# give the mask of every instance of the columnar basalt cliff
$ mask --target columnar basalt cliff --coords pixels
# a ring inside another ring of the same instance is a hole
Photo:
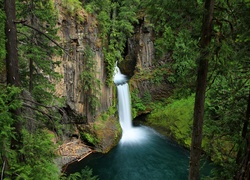
[[[169,97],[173,87],[165,80],[158,84],[154,82],[154,76],[149,76],[145,77],[145,71],[147,75],[152,74],[155,69],[161,66],[171,59],[167,56],[160,59],[157,59],[155,55],[154,39],[154,35],[153,28],[146,22],[145,18],[141,18],[139,22],[140,22],[135,28],[135,33],[132,37],[128,39],[127,51],[127,55],[124,62],[122,64],[122,72],[129,75],[131,77],[131,85],[133,89],[138,89],[140,93],[140,96],[144,96],[145,92],[149,92],[152,96],[153,100]],[[131,65],[135,65],[132,68]]]
[[[105,69],[104,58],[98,34],[97,22],[94,16],[88,14],[82,9],[74,18],[64,13],[59,13],[58,25],[60,30],[59,35],[61,39],[61,42],[66,51],[61,59],[61,64],[58,70],[63,76],[62,80],[57,86],[57,93],[58,95],[66,98],[66,102],[69,107],[73,110],[82,115],[87,117],[88,121],[90,122],[94,120],[94,116],[108,109],[112,104],[112,97],[113,93],[111,87],[106,86],[106,74]],[[88,104],[86,100],[90,94],[84,94],[82,86],[81,77],[80,79],[81,74],[84,70],[85,52],[87,47],[90,47],[94,55],[93,60],[95,63],[96,75],[95,73],[96,79],[100,80],[100,94],[99,98],[100,102],[100,106],[97,106],[96,113],[91,115]],[[63,12],[63,9],[59,6],[59,10]],[[80,16],[82,20],[78,20],[77,16]]]
[[[64,97],[66,101],[65,107],[67,107],[67,111],[71,111],[79,117],[81,122],[75,120],[75,124],[77,124],[80,136],[81,132],[86,132],[93,135],[98,141],[96,145],[101,151],[106,152],[110,150],[119,140],[120,130],[116,113],[110,114],[108,120],[102,121],[99,120],[102,114],[108,111],[108,109],[115,105],[116,99],[115,89],[114,85],[108,86],[106,84],[106,73],[104,57],[101,40],[99,37],[98,22],[94,15],[89,14],[82,9],[77,12],[74,16],[70,16],[62,6],[58,2],[57,7],[59,14],[58,24],[60,41],[65,50],[64,55],[60,57],[61,64],[56,70],[61,74],[63,78],[56,86],[56,94],[61,97]],[[141,97],[145,92],[149,92],[152,95],[153,99],[157,99],[168,96],[172,88],[164,80],[160,85],[156,85],[151,81],[153,77],[141,78],[140,73],[149,71],[151,73],[160,65],[160,61],[155,61],[154,34],[152,28],[142,19],[135,27],[135,32],[133,36],[128,39],[123,61],[119,63],[122,72],[131,78],[130,82],[132,89],[138,89]],[[97,95],[100,105],[96,107],[94,113],[91,110],[89,99],[91,94],[85,93],[81,78],[81,73],[85,70],[85,66],[87,59],[87,48],[90,48],[93,55],[93,59],[95,66],[95,78],[100,81],[100,87],[94,87],[100,90],[98,95]]]
[[[106,86],[106,73],[104,61],[104,57],[98,33],[97,21],[94,16],[86,13],[84,9],[78,10],[77,14],[73,16],[67,13],[67,10],[62,7],[60,1],[58,1],[57,6],[59,18],[58,19],[58,35],[60,38],[60,43],[64,50],[63,56],[54,58],[60,59],[61,63],[59,67],[55,70],[63,76],[60,82],[56,84],[56,95],[65,99],[65,108],[68,117],[64,121],[63,123],[75,126],[79,130],[70,132],[68,136],[76,136],[78,139],[86,134],[91,134],[92,138],[96,141],[95,147],[98,151],[107,152],[115,145],[116,145],[119,138],[120,130],[118,125],[119,121],[115,119],[115,114],[109,116],[108,120],[100,120],[103,113],[106,113],[115,101],[113,87],[114,86]],[[84,85],[80,75],[85,71],[86,73],[86,63],[88,56],[89,50],[92,55],[91,60],[93,64],[93,72],[87,72],[95,75],[93,77],[99,82],[100,86],[96,84],[92,84],[88,92],[84,91]],[[89,149],[84,146],[80,146],[84,149],[78,151],[82,153],[72,155],[69,153],[68,155],[64,153],[63,157],[57,160],[57,164],[61,166],[84,156],[85,152],[89,152]],[[91,93],[94,93],[92,88],[96,88],[98,92],[95,94],[99,103],[93,108],[90,103]],[[64,143],[61,147],[67,147],[67,144],[74,145],[72,138],[65,138]],[[78,147],[71,147],[71,149],[80,148]]]

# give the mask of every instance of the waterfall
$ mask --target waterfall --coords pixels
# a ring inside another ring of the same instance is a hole
[[[119,120],[122,130],[122,139],[121,137],[120,143],[130,142],[142,142],[141,140],[147,137],[141,128],[136,128],[132,126],[132,119],[131,106],[130,97],[129,86],[127,82],[128,78],[120,72],[120,69],[119,69],[116,64],[114,76],[113,80],[117,87],[118,99],[118,110]]]
[[[123,133],[130,130],[132,127],[132,122],[131,107],[130,98],[129,87],[127,82],[127,78],[125,75],[121,74],[120,70],[116,65],[115,69],[114,82],[115,83],[117,87],[118,97],[118,111],[120,124],[123,131]]]

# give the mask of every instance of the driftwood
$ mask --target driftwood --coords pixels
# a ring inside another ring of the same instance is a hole
[[[95,152],[93,150],[84,155],[76,161],[80,162],[78,161],[80,161],[89,155],[93,152]]]

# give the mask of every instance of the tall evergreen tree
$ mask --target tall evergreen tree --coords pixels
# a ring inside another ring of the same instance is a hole
[[[199,178],[200,160],[200,156],[202,151],[201,147],[202,139],[202,133],[204,113],[205,98],[206,90],[207,75],[208,71],[209,50],[208,47],[211,40],[212,32],[212,22],[213,18],[214,6],[215,1],[213,0],[206,0],[205,3],[204,13],[204,17],[202,29],[202,33],[200,42],[201,52],[200,58],[198,60],[197,82],[196,87],[196,91],[194,111],[194,115],[192,135],[192,141],[190,155],[190,163],[189,176],[189,180],[198,180]]]
[[[5,7],[4,7],[6,15],[6,21],[5,32],[7,40],[6,43],[6,52],[7,50],[6,59],[6,63],[7,79],[7,83],[11,85],[20,86],[21,82],[20,79],[19,68],[18,59],[18,55],[17,48],[18,50],[17,43],[17,31],[15,22],[16,20],[16,11],[15,0],[11,0],[9,1],[5,0]]]
[[[51,79],[54,74],[53,65],[58,63],[51,60],[54,54],[54,48],[51,48],[51,41],[56,32],[54,26],[50,29],[51,25],[51,21],[55,23],[55,19],[44,15],[42,10],[50,10],[54,7],[51,1],[32,1],[31,3],[37,3],[40,7],[37,9],[33,9],[29,12],[35,16],[28,16],[22,14],[23,10],[27,10],[27,6],[33,8],[25,1],[17,4],[15,0],[6,0],[4,3],[4,9],[6,16],[5,34],[6,40],[6,63],[1,66],[1,71],[6,66],[7,85],[1,85],[0,100],[0,123],[1,127],[0,130],[1,145],[0,149],[1,157],[0,161],[2,165],[1,179],[38,179],[42,177],[45,179],[59,179],[59,170],[53,162],[54,154],[54,147],[51,138],[46,130],[44,130],[45,126],[44,120],[49,118],[51,126],[46,122],[46,126],[53,130],[56,129],[55,124],[57,122],[51,120],[53,110],[44,104],[49,103],[47,97],[53,97],[52,92],[46,87],[41,88],[40,85],[46,82],[51,85]],[[48,31],[39,30],[39,26],[35,27],[35,23],[31,24],[24,24],[31,19],[35,21],[40,18],[40,25],[45,26]],[[27,127],[30,120],[35,121],[40,125],[31,130]],[[19,76],[24,73],[24,69],[30,69],[34,69],[29,72],[30,76]],[[36,101],[30,95],[26,96],[25,93],[28,88],[31,90]],[[37,33],[31,33],[22,27],[28,27]],[[23,55],[27,55],[28,59],[31,63],[18,60],[25,60]],[[24,114],[27,109],[27,104],[31,114]],[[40,93],[44,88],[47,96],[40,96],[45,94]],[[4,58],[4,50],[1,50],[1,59]],[[23,46],[34,43],[26,49]],[[16,24],[18,24],[18,31],[20,36],[17,36],[17,29]],[[26,21],[19,21],[16,19],[26,19]],[[25,99],[26,102],[21,103],[21,99]],[[41,156],[36,156],[37,152],[41,153]],[[38,74],[39,77],[35,79],[34,75]],[[34,50],[34,45],[40,46]],[[26,101],[34,103],[31,106]],[[38,38],[37,34],[44,35]],[[49,50],[43,53],[44,48]],[[32,92],[36,87],[36,93]],[[32,115],[36,112],[36,118]],[[23,89],[22,94],[19,86]],[[26,82],[26,77],[30,78]],[[38,57],[39,53],[43,55]],[[30,42],[29,36],[32,40]],[[29,14],[28,11],[24,12]],[[46,81],[42,82],[41,79]],[[47,13],[53,16],[53,14]],[[25,37],[27,38],[25,42]],[[35,64],[32,62],[34,60]]]
[[[6,36],[6,69],[7,85],[12,86],[20,87],[21,83],[19,71],[18,51],[17,42],[17,31],[15,22],[16,20],[16,7],[15,0],[5,0],[4,3],[4,8],[6,16],[5,34]],[[20,108],[21,107],[17,107],[15,108],[10,108],[10,118],[14,120],[9,124],[13,127],[13,131],[14,131],[11,138],[10,148],[16,152],[17,154],[16,159],[17,157],[17,162],[21,162],[23,159],[23,157],[19,151],[22,145],[22,135],[21,131],[22,129],[22,125],[21,121],[19,117],[21,113]],[[8,168],[9,168],[10,159],[9,159],[7,155],[3,155],[3,162],[6,163]],[[11,103],[12,102],[7,102],[7,103]],[[10,101],[14,100],[10,99]],[[15,177],[14,175],[11,177]]]
[[[19,19],[23,19],[25,20],[18,24],[18,29],[21,33],[19,34],[18,39],[20,43],[18,45],[20,57],[20,65],[22,81],[24,87],[26,87],[37,101],[45,104],[50,102],[53,96],[51,92],[54,91],[54,86],[51,82],[56,80],[61,76],[53,70],[60,62],[53,59],[51,59],[57,55],[60,55],[60,48],[54,42],[59,38],[56,36],[57,30],[56,25],[57,19],[57,15],[55,9],[54,4],[51,0],[47,1],[39,0],[40,1],[32,0],[22,4],[22,1],[18,1],[18,15],[17,13]]]

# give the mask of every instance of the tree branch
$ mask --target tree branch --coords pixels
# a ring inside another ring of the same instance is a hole
[[[54,106],[47,106],[32,100],[20,97],[21,100],[27,101],[37,105],[40,106],[47,108],[55,108],[60,109],[58,107]]]
[[[5,162],[6,164],[5,160],[4,160],[2,168],[1,176],[1,180],[3,180],[4,176]]]
[[[19,23],[23,25],[24,26],[28,27],[34,30],[43,35],[51,41],[60,48],[70,57],[71,57],[65,49],[54,40],[46,34],[40,30],[28,24],[26,24],[26,20],[21,20],[23,21],[14,21],[15,23]]]
[[[51,119],[56,118],[58,117],[54,117],[39,109],[29,105],[29,104],[23,102],[23,104],[22,105],[29,108],[37,111],[41,113],[47,117],[48,119],[53,120]]]

